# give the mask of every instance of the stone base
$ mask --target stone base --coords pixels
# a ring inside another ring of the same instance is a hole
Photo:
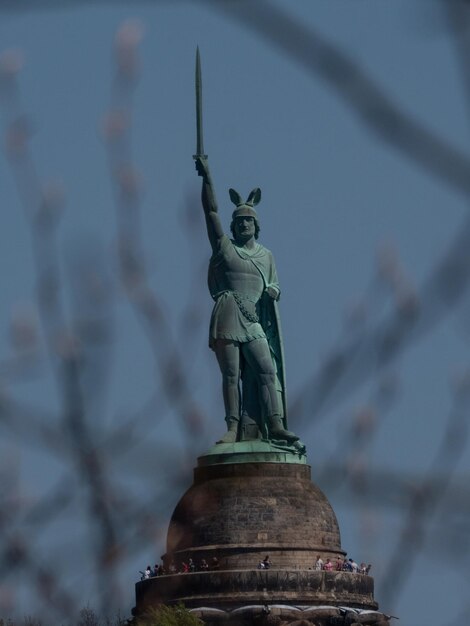
[[[340,533],[335,515],[327,499],[318,487],[310,481],[310,467],[302,460],[295,462],[296,456],[291,454],[292,462],[272,462],[272,452],[262,455],[260,451],[253,453],[254,462],[247,462],[244,454],[245,462],[239,462],[236,454],[236,462],[208,464],[208,457],[203,457],[194,472],[194,483],[181,499],[172,515],[167,540],[167,553],[164,558],[168,572],[172,560],[179,571],[182,562],[188,562],[190,558],[198,565],[203,558],[211,565],[215,556],[221,570],[256,569],[260,561],[268,554],[275,569],[312,569],[317,555],[321,555],[324,561],[344,555],[340,543]],[[227,443],[216,447],[224,448]],[[229,444],[236,447],[242,444]]]
[[[327,606],[331,626],[341,617],[340,607],[346,607],[358,617],[357,610],[373,611],[375,622],[357,622],[379,624],[372,577],[346,572],[313,570],[317,556],[334,563],[337,557],[346,555],[341,546],[339,528],[334,512],[326,497],[312,481],[305,456],[272,447],[261,441],[216,445],[198,461],[193,484],[180,500],[172,516],[167,537],[167,552],[163,558],[167,573],[192,560],[198,569],[204,559],[212,570],[159,576],[137,583],[135,615],[141,615],[151,606],[182,602],[203,619],[206,624],[281,624],[309,618],[296,613],[299,609],[317,611],[313,623],[321,625],[319,608]],[[271,569],[256,569],[267,554],[272,562]]]

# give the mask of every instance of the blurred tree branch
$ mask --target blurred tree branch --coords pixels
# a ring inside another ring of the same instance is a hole
[[[60,586],[57,575],[36,562],[34,530],[55,522],[77,498],[75,480],[85,486],[95,576],[101,591],[102,607],[108,607],[118,587],[118,571],[125,563],[125,553],[150,544],[159,531],[168,496],[176,484],[179,490],[189,462],[185,453],[169,466],[163,453],[154,463],[165,470],[166,485],[149,487],[146,500],[122,488],[112,462],[128,443],[131,448],[133,416],[117,426],[101,430],[90,407],[105,387],[113,333],[112,303],[106,299],[109,286],[79,283],[87,272],[81,265],[71,283],[74,300],[71,322],[65,313],[60,256],[57,249],[57,226],[63,202],[60,187],[43,185],[28,147],[33,127],[21,110],[16,74],[22,61],[12,53],[1,58],[0,99],[6,122],[7,153],[31,232],[35,263],[38,309],[60,401],[58,416],[17,404],[4,392],[0,397],[0,423],[21,442],[32,442],[67,465],[67,472],[44,497],[16,511],[0,522],[0,568],[27,573],[45,604],[64,616],[74,608],[78,599]],[[468,291],[470,271],[470,220],[467,220],[420,290],[415,291],[396,269],[373,280],[374,284],[387,282],[393,297],[392,311],[383,318],[376,309],[367,327],[346,332],[294,403],[294,413],[310,427],[323,410],[339,403],[366,380],[375,380],[376,395],[368,408],[347,418],[344,428],[347,438],[338,443],[336,454],[348,442],[351,446],[348,462],[335,462],[336,453],[318,472],[324,487],[346,491],[356,504],[367,502],[404,514],[401,535],[385,575],[385,602],[396,603],[407,579],[402,556],[412,560],[424,549],[431,519],[447,499],[457,504],[449,517],[457,535],[461,519],[468,523],[468,489],[452,482],[467,441],[468,390],[457,390],[455,407],[446,422],[440,447],[426,475],[414,476],[372,468],[366,454],[395,393],[381,395],[382,375],[415,340],[432,331],[447,312],[456,308]],[[470,191],[470,158],[401,109],[394,100],[355,60],[277,4],[263,0],[198,0],[204,6],[242,24],[302,66],[310,77],[323,79],[368,131],[438,180],[466,196]],[[140,176],[134,163],[131,147],[133,100],[139,69],[137,49],[140,35],[137,25],[126,23],[117,35],[116,50],[117,66],[105,128],[105,139],[115,199],[121,286],[145,333],[160,378],[153,394],[164,393],[168,410],[176,409],[188,449],[196,436],[202,437],[204,418],[184,377],[185,367],[169,321],[165,317],[162,296],[151,288],[142,247],[139,213],[141,204]],[[468,88],[468,3],[449,2],[449,16]],[[90,2],[22,1],[2,1],[0,12],[66,8]],[[182,323],[196,336],[201,326],[197,317],[198,308],[190,298]],[[0,370],[5,378],[16,369],[7,361]],[[13,522],[21,522],[22,534],[12,532]],[[144,474],[150,464],[143,465],[135,472]],[[101,359],[94,352],[98,343],[102,348]],[[136,422],[149,418],[145,410]]]

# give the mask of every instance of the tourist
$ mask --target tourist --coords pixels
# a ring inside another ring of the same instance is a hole
[[[332,564],[330,559],[328,557],[327,560],[323,567],[324,570],[327,571],[332,571],[333,569],[333,564]]]
[[[343,571],[347,571],[351,572],[352,571],[350,562],[349,561],[345,559],[343,565]]]
[[[320,571],[323,569],[324,563],[320,555],[317,555],[317,557],[316,561],[314,565],[314,570],[319,571]]]
[[[209,568],[209,566],[205,559],[202,559],[200,565],[200,570],[203,571],[207,571]]]
[[[266,555],[263,561],[262,561],[264,568],[265,569],[269,569],[271,566],[271,562],[269,556],[270,555]]]
[[[337,557],[335,568],[336,571],[342,571],[343,569],[344,560],[340,557]]]

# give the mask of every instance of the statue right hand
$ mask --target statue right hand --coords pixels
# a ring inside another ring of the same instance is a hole
[[[209,177],[209,169],[208,160],[205,158],[201,156],[197,156],[195,159],[195,167],[198,173],[198,175],[206,179]]]

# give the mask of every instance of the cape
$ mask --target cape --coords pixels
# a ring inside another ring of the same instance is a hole
[[[287,403],[284,350],[280,320],[279,310],[277,301],[272,298],[264,291],[259,303],[260,323],[266,335],[271,354],[277,375],[278,385],[278,390],[281,395],[282,417],[284,428],[287,429]],[[280,292],[277,274],[272,253],[266,248],[258,243],[259,247],[255,253],[251,255],[245,252],[243,248],[233,246],[240,257],[250,260],[262,277],[265,291],[268,286],[275,287]],[[270,260],[266,263],[267,258]]]

